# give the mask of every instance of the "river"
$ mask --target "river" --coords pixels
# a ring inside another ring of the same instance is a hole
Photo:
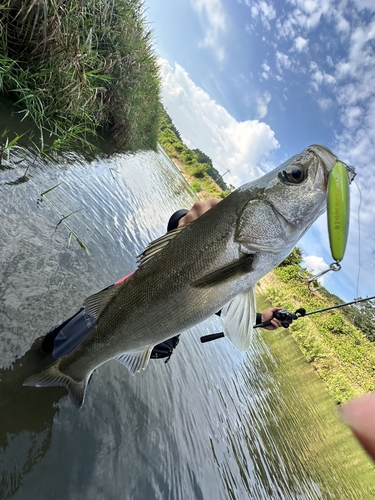
[[[305,362],[287,331],[280,329],[276,332],[257,331],[251,349],[245,354],[239,353],[224,339],[202,345],[198,337],[220,330],[220,318],[213,318],[183,334],[178,348],[167,364],[160,360],[151,360],[148,369],[132,378],[123,366],[114,361],[101,366],[92,377],[83,409],[76,410],[62,388],[37,389],[21,386],[24,380],[48,363],[38,351],[39,339],[53,324],[75,312],[85,297],[110,284],[136,267],[137,256],[149,242],[163,234],[169,217],[176,209],[193,205],[194,195],[169,158],[161,151],[130,155],[105,155],[90,161],[69,153],[57,163],[42,162],[31,155],[21,156],[16,168],[8,169],[3,161],[0,173],[1,217],[0,232],[1,280],[0,285],[0,498],[17,500],[130,499],[134,500],[307,499],[369,499],[375,496],[375,474],[372,465],[338,417],[336,408],[317,376]],[[91,253],[86,253],[73,236],[69,242],[71,229]],[[59,220],[74,212],[67,220],[68,228]],[[41,198],[40,194],[57,185],[54,189]],[[268,306],[260,299],[259,308]]]

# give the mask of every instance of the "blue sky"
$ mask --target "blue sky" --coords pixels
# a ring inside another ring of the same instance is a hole
[[[229,168],[230,172],[224,179],[236,186],[252,180],[313,143],[326,144],[343,162],[356,167],[356,184],[351,186],[351,221],[347,248],[341,272],[325,275],[324,286],[347,301],[355,297],[375,295],[375,24],[375,0],[290,0],[286,1],[244,0],[146,0],[147,18],[154,32],[155,48],[160,58],[163,81],[163,102],[187,145],[200,149],[211,157],[216,168],[223,173]],[[324,215],[300,242],[308,268],[318,271],[327,267],[331,262],[326,223]]]

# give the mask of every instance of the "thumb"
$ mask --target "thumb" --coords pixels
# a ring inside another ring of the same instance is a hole
[[[357,439],[370,456],[375,460],[375,393],[370,393],[344,404],[340,409],[340,416],[350,428]]]

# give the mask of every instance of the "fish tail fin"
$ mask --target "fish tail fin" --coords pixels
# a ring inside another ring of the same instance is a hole
[[[84,378],[80,380],[75,380],[62,372],[59,368],[59,362],[55,362],[44,370],[28,378],[23,384],[25,386],[43,387],[54,386],[62,386],[66,388],[73,403],[78,408],[82,407],[88,382],[91,374],[89,374]]]

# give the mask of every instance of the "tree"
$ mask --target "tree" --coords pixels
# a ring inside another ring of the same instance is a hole
[[[282,267],[292,265],[300,265],[303,259],[301,250],[299,247],[295,247],[292,251],[279,265],[279,267]]]

